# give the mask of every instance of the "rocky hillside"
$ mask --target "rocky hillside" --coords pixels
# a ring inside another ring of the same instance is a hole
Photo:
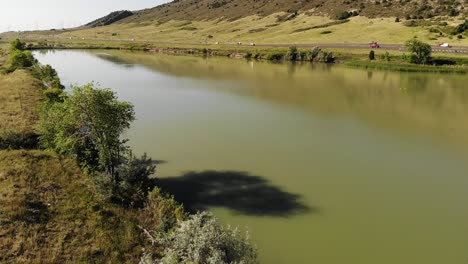
[[[117,11],[113,12],[106,16],[93,21],[83,26],[86,27],[93,27],[104,26],[109,25],[128,17],[133,15],[134,13],[127,10],[123,10],[125,11]]]
[[[468,1],[464,0],[352,0],[176,0],[172,2],[150,9],[144,10],[133,16],[121,21],[122,23],[129,22],[140,22],[178,20],[209,20],[223,18],[229,20],[233,20],[252,15],[265,16],[280,12],[285,12],[293,14],[304,13],[331,17],[336,18],[342,17],[344,12],[348,12],[372,18],[379,17],[405,17],[409,16],[417,18],[429,18],[435,16],[454,16],[467,14],[467,9]]]

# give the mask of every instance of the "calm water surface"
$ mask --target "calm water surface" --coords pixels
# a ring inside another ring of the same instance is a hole
[[[157,173],[163,187],[174,194],[192,210],[210,209],[223,221],[249,230],[260,250],[262,264],[308,263],[331,264],[353,263],[358,264],[442,264],[468,264],[468,76],[462,75],[412,74],[351,69],[338,66],[275,64],[216,58],[210,59],[112,51],[58,51],[35,54],[41,63],[50,64],[57,69],[64,84],[83,84],[94,81],[117,92],[120,98],[135,104],[138,119],[127,134],[136,153],[146,153],[162,162]]]

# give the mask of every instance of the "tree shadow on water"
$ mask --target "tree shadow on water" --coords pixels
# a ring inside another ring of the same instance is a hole
[[[175,178],[170,178],[158,179],[157,185],[164,191],[173,195],[177,201],[183,203],[187,210],[193,212],[205,210],[211,207],[222,207],[230,209],[241,214],[257,216],[279,216],[283,217],[318,210],[315,208],[311,208],[302,203],[300,195],[286,192],[275,186],[271,185],[268,181],[261,177],[251,175],[245,172],[229,171],[205,171],[203,172],[190,172]]]

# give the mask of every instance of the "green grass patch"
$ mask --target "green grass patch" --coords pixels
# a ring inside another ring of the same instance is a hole
[[[423,72],[446,73],[455,73],[464,74],[468,73],[468,67],[463,65],[447,66],[442,66],[420,65],[409,64],[399,63],[391,63],[371,61],[366,61],[354,60],[343,63],[347,66],[368,69],[373,69],[394,71],[407,72]]]

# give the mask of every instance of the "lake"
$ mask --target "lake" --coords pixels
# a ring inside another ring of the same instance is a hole
[[[259,249],[262,264],[308,263],[331,264],[393,264],[397,263],[422,264],[467,264],[468,257],[468,76],[462,75],[406,73],[364,70],[320,64],[279,64],[222,58],[187,57],[122,51],[51,51],[34,53],[40,62],[54,66],[65,85],[95,82],[116,91],[120,99],[133,102],[138,117],[126,135],[136,153],[145,153],[159,161],[157,176],[162,187],[193,211],[208,209],[224,222],[248,230]]]

